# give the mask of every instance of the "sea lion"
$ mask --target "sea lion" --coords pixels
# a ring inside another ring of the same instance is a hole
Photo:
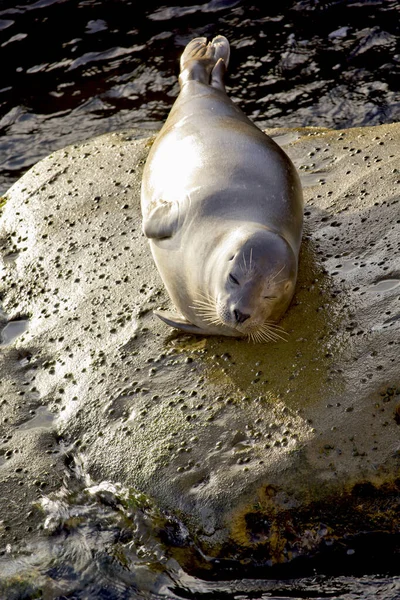
[[[224,36],[218,36],[207,44],[206,38],[194,38],[186,47],[181,58],[180,93],[148,156],[143,175],[141,199],[144,233],[149,239],[154,260],[171,299],[180,314],[166,311],[155,311],[156,315],[169,325],[189,333],[247,337],[255,341],[277,340],[281,335],[281,330],[276,324],[285,312],[293,296],[297,275],[303,218],[303,198],[299,179],[293,164],[281,148],[250,121],[226,93],[223,78],[229,59],[229,42]]]

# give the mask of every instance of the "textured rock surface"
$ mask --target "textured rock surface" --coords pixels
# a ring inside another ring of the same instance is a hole
[[[61,487],[65,457],[80,452],[93,479],[120,482],[148,494],[160,508],[180,517],[205,553],[273,564],[318,552],[323,544],[349,539],[363,531],[398,533],[398,502],[400,397],[399,357],[400,298],[399,219],[400,211],[399,125],[340,131],[313,129],[269,131],[291,156],[302,175],[305,194],[305,231],[296,296],[282,324],[290,334],[288,343],[253,345],[241,340],[184,336],[173,332],[152,316],[152,309],[169,305],[141,231],[139,201],[141,172],[151,140],[133,131],[109,135],[58,152],[39,163],[8,191],[0,225],[2,307],[0,473],[3,492],[0,503],[4,542],[21,539],[38,520],[30,504],[44,493]]]

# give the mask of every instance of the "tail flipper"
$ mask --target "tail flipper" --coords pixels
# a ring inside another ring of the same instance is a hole
[[[217,36],[211,42],[207,43],[207,39],[202,37],[193,39],[186,47],[181,57],[180,64],[181,67],[180,80],[181,87],[189,80],[195,80],[225,91],[223,77],[229,62],[230,48],[228,40],[223,36]]]

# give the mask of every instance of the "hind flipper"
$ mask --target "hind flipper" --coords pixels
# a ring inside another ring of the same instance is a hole
[[[211,45],[215,48],[215,65],[221,57],[224,61],[226,68],[228,68],[230,55],[230,47],[229,42],[226,37],[219,35],[212,39]]]
[[[224,76],[226,71],[226,67],[224,59],[220,58],[214,67],[211,73],[211,86],[221,91],[226,92],[224,81]]]
[[[182,87],[188,80],[195,80],[224,90],[223,81],[223,76],[229,62],[230,49],[228,40],[223,36],[217,36],[212,41],[207,44],[207,39],[202,37],[193,39],[186,47],[181,57],[180,63],[181,71],[179,79]],[[222,60],[225,65],[225,69],[222,68]],[[213,74],[214,68],[216,72]]]

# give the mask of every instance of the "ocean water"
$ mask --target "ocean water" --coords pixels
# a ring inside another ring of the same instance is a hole
[[[389,123],[400,119],[400,51],[399,47],[400,9],[397,0],[330,0],[270,1],[211,0],[205,3],[194,0],[177,6],[134,0],[48,0],[28,1],[2,0],[0,4],[0,194],[4,191],[33,164],[56,149],[107,132],[133,126],[158,129],[165,118],[178,92],[178,60],[186,43],[195,36],[226,35],[233,46],[227,82],[229,92],[247,114],[261,126],[278,127],[316,126],[342,128]]]
[[[174,517],[160,514],[147,498],[120,485],[103,482],[94,484],[85,471],[83,461],[77,455],[66,473],[66,485],[58,492],[42,498],[43,526],[26,544],[8,548],[0,556],[0,598],[7,600],[33,600],[37,598],[48,600],[202,600],[320,600],[324,599],[347,600],[398,600],[400,596],[400,578],[396,555],[377,556],[372,549],[359,560],[349,552],[348,563],[344,560],[320,561],[319,569],[303,560],[300,567],[288,570],[282,569],[283,577],[271,579],[271,570],[260,566],[256,569],[231,561],[223,570],[202,554],[203,565],[209,562],[210,570],[197,571],[194,560],[192,568],[184,570],[179,563],[180,552],[189,552],[195,557],[199,551],[185,527]]]

